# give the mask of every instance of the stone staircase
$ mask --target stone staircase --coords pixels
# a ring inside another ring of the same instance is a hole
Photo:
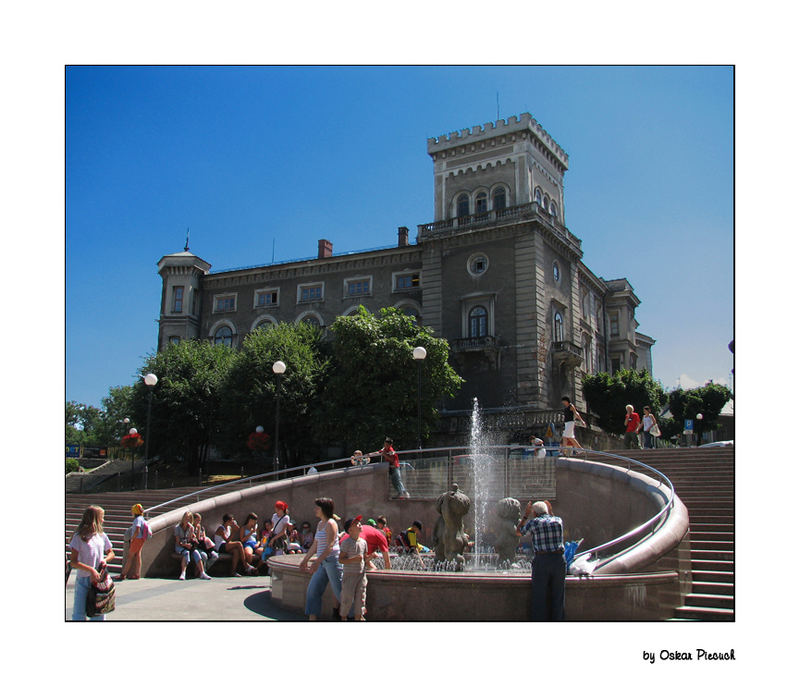
[[[109,570],[113,576],[121,572],[123,562],[124,540],[124,533],[131,524],[133,519],[130,508],[136,503],[142,503],[148,519],[182,506],[181,502],[152,510],[155,505],[198,491],[198,486],[171,489],[105,492],[91,494],[67,493],[65,506],[66,530],[65,552],[69,557],[69,543],[79,524],[85,508],[90,505],[97,505],[103,508],[105,512],[104,530],[111,541],[116,558],[109,564]],[[224,483],[212,493],[216,495],[245,488],[249,485],[240,483],[227,487]],[[183,505],[190,510],[195,499],[185,501]]]
[[[692,587],[684,605],[676,609],[675,619],[694,620],[733,621],[735,617],[734,576],[734,481],[735,471],[734,448],[696,448],[618,451],[619,455],[630,456],[658,470],[667,476],[673,484],[677,494],[688,509],[690,521]]]

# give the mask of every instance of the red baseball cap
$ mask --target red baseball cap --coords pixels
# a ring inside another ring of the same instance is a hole
[[[363,517],[362,515],[358,515],[346,521],[344,530],[345,532],[349,531],[350,527],[356,522],[361,522]]]

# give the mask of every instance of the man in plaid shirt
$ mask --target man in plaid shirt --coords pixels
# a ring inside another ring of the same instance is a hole
[[[564,558],[563,525],[561,518],[552,515],[548,504],[539,500],[534,503],[528,502],[522,518],[517,528],[517,534],[523,536],[528,533],[532,532],[534,558],[532,564],[531,619],[535,621],[564,620],[564,596],[566,569],[566,563]],[[529,519],[533,513],[535,518]]]

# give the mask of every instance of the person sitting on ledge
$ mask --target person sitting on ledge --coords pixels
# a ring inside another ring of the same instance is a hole
[[[246,562],[251,565],[260,558],[263,548],[259,545],[257,527],[258,529],[258,518],[257,514],[251,512],[246,517],[245,522],[241,530],[241,534],[240,538],[243,548]]]
[[[223,514],[222,523],[217,529],[214,536],[216,549],[218,553],[232,553],[232,561],[231,574],[235,576],[241,576],[238,570],[240,564],[242,565],[246,574],[255,574],[255,568],[246,562],[244,549],[241,542],[231,535],[234,527],[238,531],[239,527],[234,518],[230,513]]]
[[[370,456],[368,455],[364,456],[361,450],[356,450],[351,458],[351,464],[355,466],[365,465],[370,462]]]
[[[205,572],[203,562],[203,555],[200,550],[196,547],[196,539],[192,522],[192,516],[191,512],[187,511],[183,514],[181,521],[174,528],[174,551],[180,556],[181,566],[181,570],[178,580],[186,580],[186,571],[190,558],[194,561],[198,578],[206,580],[211,579]]]

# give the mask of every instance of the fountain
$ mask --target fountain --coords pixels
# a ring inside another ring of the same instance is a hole
[[[468,453],[452,456],[450,487],[436,498],[437,519],[433,534],[434,553],[400,553],[392,556],[390,570],[384,569],[382,556],[373,560],[378,569],[369,575],[367,606],[370,620],[527,620],[530,601],[530,560],[516,552],[520,541],[515,531],[521,512],[520,500],[506,496],[506,458],[509,446],[498,450],[485,435],[478,399],[473,399]],[[650,620],[669,618],[687,588],[681,577],[688,568],[687,536],[688,514],[680,503],[665,525],[626,551],[597,577],[567,577],[567,618],[574,620]],[[626,532],[659,509],[670,495],[667,486],[629,469],[563,457],[556,462],[559,476],[558,511],[565,514],[565,524],[591,540],[607,541],[618,532]],[[269,559],[273,573],[271,597],[288,608],[301,609],[309,576],[298,569],[296,555]],[[375,494],[385,489],[386,476],[376,468],[347,476],[347,493]],[[528,481],[508,486],[524,498],[535,498]],[[619,507],[603,511],[604,519],[597,518],[597,501],[618,503]],[[469,552],[464,523],[474,523],[473,549]],[[295,480],[295,488],[305,488],[306,482],[321,478],[307,476]],[[339,478],[333,471],[323,477],[332,486]],[[324,609],[332,608],[333,598],[329,594]],[[353,480],[363,480],[365,487],[356,489]],[[657,561],[664,561],[663,567],[647,568]],[[521,460],[528,470],[534,464]],[[311,488],[319,490],[318,480]]]

